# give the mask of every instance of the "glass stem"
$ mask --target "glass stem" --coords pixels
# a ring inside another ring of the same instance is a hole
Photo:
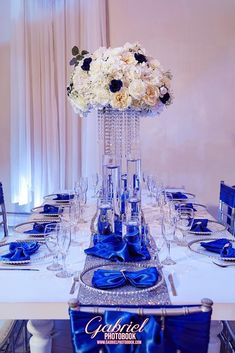
[[[167,247],[168,253],[167,258],[171,258],[170,253],[170,243],[171,242],[167,241]]]
[[[67,272],[66,263],[66,254],[63,254],[62,256],[62,260],[63,272]]]

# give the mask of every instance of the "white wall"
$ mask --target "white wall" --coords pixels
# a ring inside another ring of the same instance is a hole
[[[185,185],[188,190],[197,194],[200,201],[212,205],[218,205],[219,180],[225,180],[229,183],[235,184],[235,109],[234,105],[235,99],[235,4],[234,0],[128,0],[109,0],[110,46],[119,46],[127,42],[139,41],[148,52],[159,59],[165,69],[170,69],[173,75],[174,102],[158,119],[145,121],[142,128],[142,154],[144,169],[152,171],[163,178],[169,185]]]

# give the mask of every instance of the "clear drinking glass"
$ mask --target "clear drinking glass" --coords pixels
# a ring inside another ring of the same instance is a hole
[[[185,205],[183,205],[181,206],[183,207],[179,206],[178,211],[177,228],[181,230],[183,237],[182,239],[178,239],[177,241],[177,245],[183,246],[187,246],[186,236],[188,232],[191,228],[193,223],[194,217],[194,210],[190,208],[186,208]]]
[[[45,243],[50,253],[52,253],[53,257],[53,262],[51,265],[47,266],[47,269],[51,271],[58,271],[62,269],[61,263],[60,265],[58,262],[58,256],[59,250],[57,240],[58,224],[54,223],[50,223],[46,225],[44,231],[44,235]]]
[[[73,273],[68,271],[66,265],[66,260],[69,249],[71,242],[71,228],[69,225],[63,224],[59,224],[59,229],[57,233],[57,241],[59,252],[60,252],[62,257],[63,265],[62,271],[59,272],[55,275],[60,278],[65,278],[73,276]]]
[[[99,177],[98,173],[94,173],[96,174],[92,174],[91,179],[93,189],[93,193],[92,198],[96,198],[97,196],[97,189],[99,182]]]
[[[174,239],[175,231],[176,227],[176,223],[174,219],[169,215],[164,215],[162,218],[162,224],[161,222],[162,232],[163,236],[166,242],[168,254],[166,258],[161,262],[164,265],[173,265],[177,263],[171,258],[170,250],[171,244],[171,243]]]

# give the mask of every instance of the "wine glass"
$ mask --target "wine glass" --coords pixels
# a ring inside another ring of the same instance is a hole
[[[53,257],[53,262],[51,265],[47,266],[47,269],[51,271],[57,271],[62,269],[62,267],[58,262],[58,256],[59,250],[57,240],[58,225],[60,225],[55,223],[50,223],[45,226],[44,233],[44,237],[45,243],[50,253],[52,253]]]
[[[91,178],[93,190],[93,193],[92,198],[96,198],[97,196],[97,188],[99,181],[99,177],[98,173],[94,173],[96,174],[92,174]]]
[[[69,225],[60,223],[62,224],[57,225],[59,226],[59,229],[57,233],[57,241],[59,252],[60,252],[62,257],[63,265],[62,271],[59,272],[55,275],[60,278],[65,278],[73,276],[73,273],[68,271],[66,265],[66,260],[69,249],[71,242],[71,228]]]
[[[191,228],[193,223],[194,217],[194,211],[192,208],[188,208],[183,205],[182,206],[180,205],[178,209],[178,213],[177,226],[181,231],[183,236],[183,238],[177,240],[177,245],[186,246],[187,246],[186,236],[188,232]]]
[[[163,236],[166,242],[168,254],[166,258],[161,262],[164,265],[173,265],[177,263],[171,258],[170,250],[171,244],[171,242],[174,240],[176,225],[175,219],[169,214],[168,215],[164,215],[162,218],[161,227]]]

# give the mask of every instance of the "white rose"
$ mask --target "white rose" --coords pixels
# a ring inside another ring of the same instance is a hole
[[[126,89],[122,89],[121,91],[117,92],[112,95],[111,104],[112,107],[118,109],[123,110],[129,107],[130,106],[132,101],[131,98],[128,93]]]
[[[129,86],[129,92],[131,96],[135,99],[140,99],[144,96],[146,89],[146,87],[143,81],[139,79],[132,81]]]

